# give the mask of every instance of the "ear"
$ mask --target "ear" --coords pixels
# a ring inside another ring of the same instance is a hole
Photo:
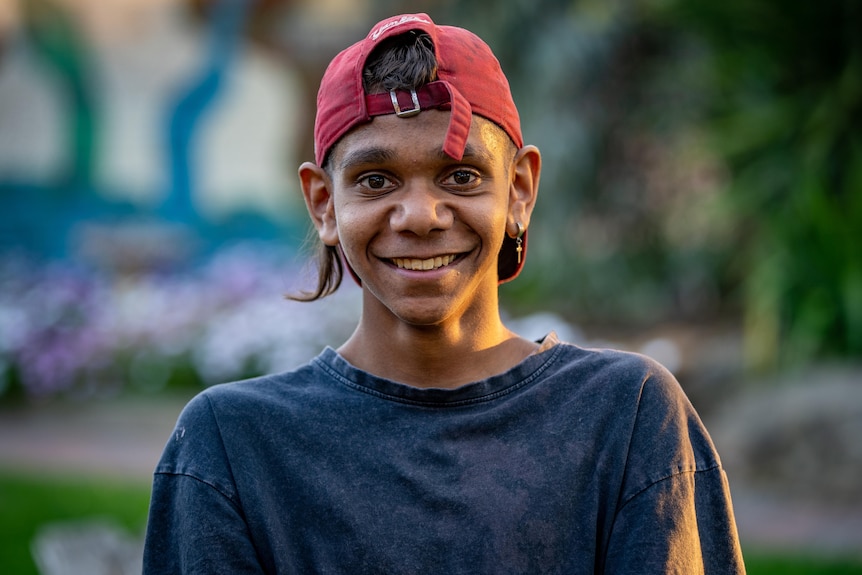
[[[334,200],[332,193],[332,186],[329,176],[322,168],[310,162],[304,162],[299,168],[298,173],[304,199],[310,216],[316,228],[321,241],[328,246],[336,246],[339,242],[335,215]]]
[[[512,162],[509,195],[509,212],[507,222],[507,233],[512,237],[517,236],[517,223],[521,222],[526,230],[529,226],[530,219],[537,198],[541,168],[541,154],[537,147],[529,145],[518,150]]]

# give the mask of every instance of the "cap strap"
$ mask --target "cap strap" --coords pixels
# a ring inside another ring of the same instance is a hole
[[[417,90],[401,90],[375,94],[365,96],[367,113],[370,117],[389,114],[396,114],[401,117],[409,117],[417,114],[422,110],[441,108],[451,108],[451,115],[443,150],[448,155],[458,160],[462,159],[472,119],[472,109],[468,101],[456,88],[446,81],[436,81],[424,85]]]
[[[459,161],[463,158],[472,120],[472,107],[469,102],[456,87],[447,82],[443,82],[450,93],[451,101],[451,114],[443,149],[446,154]]]

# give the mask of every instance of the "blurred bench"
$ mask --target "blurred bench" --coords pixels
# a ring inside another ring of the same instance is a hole
[[[125,530],[108,520],[94,519],[93,520],[61,522],[48,524],[39,530],[33,540],[31,550],[38,569],[42,575],[140,575],[142,568],[143,539],[132,536]]]

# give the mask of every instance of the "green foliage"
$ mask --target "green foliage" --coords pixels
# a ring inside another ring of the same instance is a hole
[[[22,575],[38,574],[30,550],[30,545],[40,526],[51,522],[80,519],[107,518],[128,529],[130,534],[137,535],[142,533],[146,520],[149,497],[149,486],[120,484],[105,480],[96,481],[89,479],[39,475],[25,475],[15,472],[0,470],[0,538],[0,572]]]
[[[709,49],[703,63],[709,67],[711,96],[707,119],[713,143],[730,168],[727,199],[738,229],[729,248],[734,256],[727,274],[743,286],[742,298],[750,366],[759,370],[827,355],[862,355],[862,146],[862,34],[862,6],[852,0],[831,0],[820,3],[778,3],[767,0],[734,0],[718,3],[701,0],[680,0],[673,5],[670,21]]]

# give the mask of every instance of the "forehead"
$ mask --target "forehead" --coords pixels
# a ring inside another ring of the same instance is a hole
[[[359,155],[367,162],[373,161],[374,154],[379,155],[381,162],[385,157],[398,156],[409,156],[453,162],[458,161],[446,155],[442,150],[448,128],[450,112],[437,110],[427,110],[413,117],[401,118],[394,115],[377,116],[370,122],[356,127],[346,134],[333,148],[326,165],[333,169],[341,169],[354,162]],[[506,133],[494,123],[480,116],[473,115],[464,160],[480,157],[489,162],[508,160],[513,154],[514,144]]]

